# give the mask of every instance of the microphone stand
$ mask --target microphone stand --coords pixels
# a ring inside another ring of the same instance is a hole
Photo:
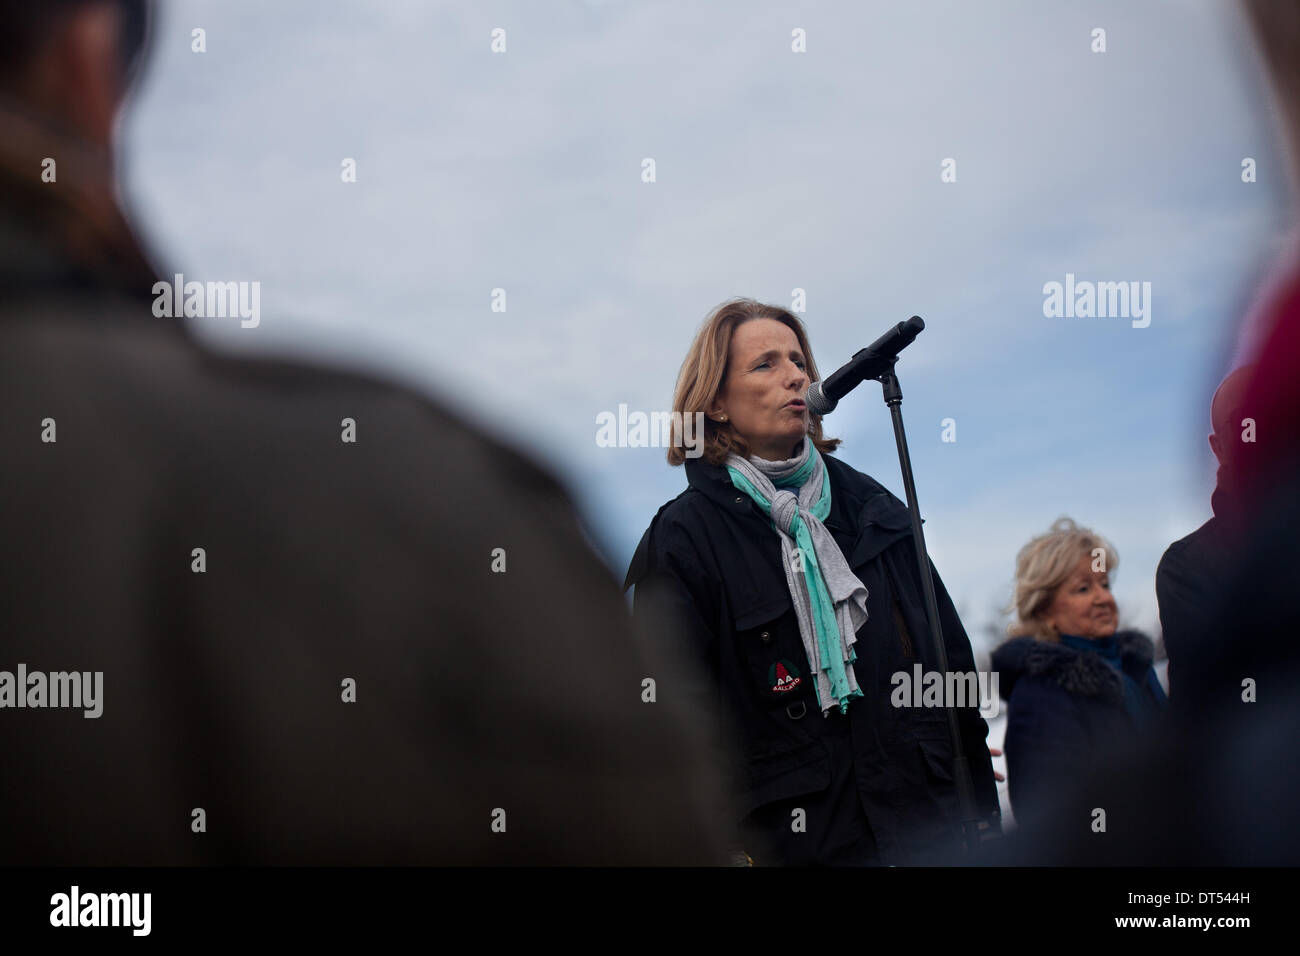
[[[910,517],[934,659],[942,675],[947,675],[949,666],[939,618],[936,595],[924,538],[910,457],[901,412],[902,393],[894,368],[898,355],[889,358],[888,370],[875,377],[882,383],[884,403],[890,408]],[[962,830],[968,855],[978,858],[980,817],[975,804],[969,764],[963,745],[955,705],[945,707],[949,732],[954,752],[953,777],[957,787],[962,820]]]

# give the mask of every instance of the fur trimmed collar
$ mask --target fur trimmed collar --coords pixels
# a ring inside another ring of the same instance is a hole
[[[1033,676],[1055,683],[1069,694],[1100,699],[1122,704],[1124,699],[1123,685],[1119,674],[1098,654],[1079,651],[1062,644],[1035,640],[1031,637],[1018,637],[1005,642],[992,653],[992,668],[999,673],[999,689],[1002,697],[1009,700],[1016,683],[1021,676]],[[1121,665],[1126,672],[1140,682],[1154,659],[1154,644],[1150,638],[1136,630],[1116,631],[1115,638],[1121,657]]]

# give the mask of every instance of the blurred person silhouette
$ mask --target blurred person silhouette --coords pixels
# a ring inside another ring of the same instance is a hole
[[[1187,633],[1185,645],[1193,651],[1176,659],[1170,717],[1158,737],[1134,749],[1119,748],[1087,791],[1062,796],[1049,820],[1032,834],[1017,833],[1003,845],[1004,862],[1119,866],[1300,866],[1300,764],[1295,747],[1300,737],[1300,606],[1296,600],[1300,563],[1300,260],[1291,259],[1266,293],[1252,347],[1243,364],[1250,365],[1238,413],[1256,423],[1255,441],[1233,441],[1228,454],[1243,506],[1224,527],[1231,534],[1231,550],[1209,592],[1210,602],[1200,627]],[[1279,101],[1293,187],[1300,184],[1300,5],[1266,0],[1243,0],[1242,5]]]
[[[0,569],[7,594],[0,616],[0,701],[7,729],[0,747],[0,864],[680,864],[724,862],[728,838],[715,831],[721,788],[705,754],[709,726],[699,716],[641,702],[642,679],[667,669],[634,645],[627,607],[614,580],[589,547],[570,499],[556,480],[514,451],[481,435],[434,402],[370,377],[285,361],[228,357],[199,346],[177,320],[153,315],[155,270],[114,199],[113,124],[147,47],[152,9],[138,0],[0,0],[0,377],[5,382],[4,495],[0,497]],[[355,442],[341,441],[343,419],[354,422]]]
[[[1191,533],[1169,545],[1157,567],[1156,588],[1163,641],[1169,661],[1167,673],[1171,700],[1178,704],[1181,693],[1174,674],[1180,669],[1176,662],[1184,662],[1189,674],[1205,673],[1205,665],[1188,660],[1195,655],[1217,657],[1217,647],[1199,647],[1190,640],[1201,629],[1213,603],[1213,594],[1222,587],[1224,567],[1233,563],[1234,529],[1242,503],[1235,446],[1244,441],[1253,441],[1256,429],[1245,413],[1245,392],[1255,368],[1241,365],[1224,378],[1214,394],[1211,405],[1212,432],[1207,439],[1219,465],[1211,501],[1213,516]],[[1219,639],[1230,639],[1230,633],[1217,635]]]
[[[1168,702],[1153,668],[1154,643],[1137,630],[1119,630],[1119,611],[1111,590],[1110,576],[1118,569],[1118,554],[1102,537],[1061,517],[1048,532],[1029,541],[1017,556],[1014,608],[1018,618],[1009,630],[1012,637],[993,652],[991,667],[999,673],[999,688],[1009,707],[1004,743],[1012,807],[1018,826],[1032,826],[1037,817],[1052,811],[1061,793],[1084,786],[1115,743],[1152,731]]]

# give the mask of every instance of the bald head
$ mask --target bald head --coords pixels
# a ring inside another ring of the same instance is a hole
[[[1211,420],[1214,433],[1223,437],[1233,436],[1240,429],[1246,389],[1250,381],[1253,366],[1245,365],[1234,370],[1220,384],[1213,397],[1211,407]]]
[[[1222,466],[1226,465],[1226,453],[1240,438],[1243,418],[1248,417],[1244,403],[1246,390],[1252,377],[1254,365],[1245,365],[1234,370],[1221,382],[1213,397],[1211,405],[1211,421],[1213,432],[1209,437],[1210,446]]]

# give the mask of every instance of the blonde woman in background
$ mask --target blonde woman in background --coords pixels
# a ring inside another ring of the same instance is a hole
[[[1011,638],[993,653],[993,667],[999,674],[1000,692],[1009,703],[1005,745],[1012,809],[1022,826],[1053,807],[1055,798],[1084,786],[1104,756],[1151,726],[1166,707],[1167,699],[1153,669],[1154,645],[1150,638],[1135,630],[1119,630],[1119,612],[1109,584],[1119,556],[1103,538],[1063,517],[1045,534],[1032,539],[1018,554],[1014,603],[1017,619],[1010,629]]]

